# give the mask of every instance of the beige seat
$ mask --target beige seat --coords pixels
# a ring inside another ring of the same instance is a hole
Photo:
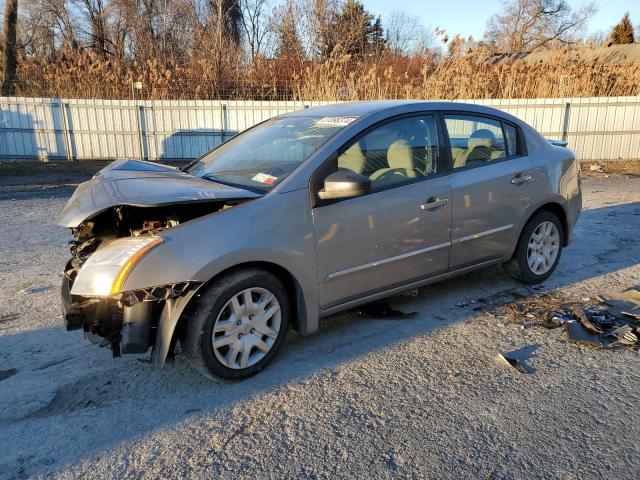
[[[468,148],[459,152],[454,162],[454,168],[459,168],[477,162],[490,160],[494,158],[495,148],[495,136],[489,129],[479,129],[472,133],[468,141]]]
[[[415,170],[413,163],[413,157],[411,148],[406,140],[400,139],[392,143],[387,150],[387,163],[389,167],[376,170],[370,177],[372,181],[378,186],[383,185],[392,184],[404,181],[404,179],[417,177],[420,173]]]
[[[347,169],[359,174],[362,174],[364,170],[366,161],[366,157],[362,150],[360,143],[356,142],[338,157],[338,168],[342,168]]]

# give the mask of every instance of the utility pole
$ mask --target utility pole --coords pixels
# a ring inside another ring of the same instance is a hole
[[[1,89],[1,95],[6,96],[11,95],[17,67],[17,30],[18,8],[18,0],[6,0],[4,26],[4,32],[3,79]]]

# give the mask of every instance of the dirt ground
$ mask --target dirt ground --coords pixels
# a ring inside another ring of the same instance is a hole
[[[399,320],[361,318],[353,311],[327,319],[321,333],[307,338],[291,333],[276,360],[258,376],[238,383],[214,383],[196,374],[179,354],[174,365],[159,371],[138,356],[112,359],[110,351],[90,345],[79,332],[66,332],[61,321],[58,290],[70,236],[64,228],[55,226],[55,218],[72,192],[72,187],[0,186],[0,458],[0,479],[46,476],[61,478],[255,477],[346,478],[640,478],[640,354],[604,351],[568,343],[562,329],[520,328],[531,318],[513,318],[502,314],[504,308],[549,290],[573,302],[640,284],[640,176],[596,175],[583,180],[585,209],[576,228],[573,245],[565,250],[556,273],[539,289],[522,287],[494,267],[421,289],[417,296],[394,296],[392,306],[418,316]],[[515,352],[536,371],[524,375],[495,361],[498,352]]]

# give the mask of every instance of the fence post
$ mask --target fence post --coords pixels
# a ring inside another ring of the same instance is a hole
[[[224,143],[225,139],[225,134],[227,130],[228,126],[228,121],[227,106],[221,99],[221,143]]]
[[[140,154],[140,160],[145,160],[144,156],[143,133],[143,126],[142,124],[144,116],[143,108],[142,104],[137,106],[135,106],[137,118],[138,128],[138,134]]]
[[[568,134],[569,122],[570,110],[571,106],[570,102],[566,102],[565,104],[563,120],[562,135],[562,141],[568,141]]]
[[[65,140],[65,147],[67,159],[68,162],[72,162],[74,161],[71,147],[71,143],[69,127],[64,103],[61,99],[58,99],[58,106],[60,110],[62,119],[63,127],[63,132]]]

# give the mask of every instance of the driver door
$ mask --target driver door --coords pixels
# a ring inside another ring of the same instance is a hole
[[[325,309],[364,296],[407,284],[446,272],[448,268],[450,248],[451,197],[448,175],[444,174],[442,158],[439,153],[437,129],[434,116],[425,114],[386,122],[368,130],[341,149],[321,175],[313,188],[317,189],[327,175],[338,168],[347,169],[371,178],[371,192],[358,197],[324,202],[317,200],[313,212],[315,232],[321,308]]]

